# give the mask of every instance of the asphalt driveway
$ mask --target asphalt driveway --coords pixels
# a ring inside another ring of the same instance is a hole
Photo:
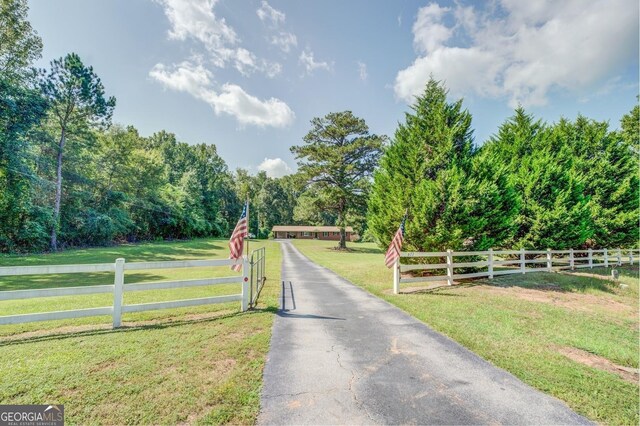
[[[282,290],[281,308],[275,321],[270,350],[265,368],[258,424],[555,424],[589,424],[588,420],[576,414],[562,402],[530,387],[508,373],[496,367],[397,308],[357,287],[334,273],[312,262],[304,256],[288,241],[283,241]]]

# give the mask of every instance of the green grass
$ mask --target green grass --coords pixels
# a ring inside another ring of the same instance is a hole
[[[68,424],[96,424],[253,423],[258,413],[262,372],[269,344],[274,313],[278,303],[281,257],[278,243],[252,240],[251,249],[267,246],[267,282],[262,292],[258,309],[253,312],[239,313],[239,302],[129,314],[123,316],[123,329],[110,330],[111,317],[96,317],[4,326],[0,326],[0,404],[31,404],[64,403]],[[226,240],[203,239],[187,242],[155,243],[70,251],[47,255],[0,257],[0,266],[20,265],[106,263],[123,256],[127,262],[228,257]],[[112,296],[107,294],[0,302],[1,315],[112,305]],[[100,274],[67,274],[40,276],[0,277],[0,290],[109,284],[113,283],[113,273]],[[240,284],[125,293],[125,304],[240,293]],[[172,280],[234,275],[228,267],[138,271],[126,274],[124,283]]]
[[[622,267],[620,281],[630,286],[624,290],[601,278],[542,272],[497,277],[493,280],[479,280],[461,285],[398,295],[391,294],[392,271],[384,267],[383,253],[372,244],[350,244],[351,252],[340,252],[332,249],[336,243],[307,240],[294,240],[295,246],[314,261],[332,270],[372,293],[392,303],[532,386],[566,401],[570,407],[591,419],[604,424],[638,424],[639,384],[623,380],[614,374],[573,361],[558,352],[561,348],[572,347],[603,357],[619,365],[638,369],[639,348],[638,297],[638,267]],[[610,269],[579,270],[582,274],[610,275]]]

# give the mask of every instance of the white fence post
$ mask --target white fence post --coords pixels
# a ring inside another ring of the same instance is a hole
[[[634,263],[633,250],[630,249],[629,251],[630,265],[633,265]]]
[[[547,265],[547,271],[550,272],[552,271],[552,255],[550,247],[549,249],[548,247],[546,255]]]
[[[575,263],[574,252],[573,248],[570,248],[570,253],[569,262],[570,268],[571,270],[575,270]]]
[[[520,259],[520,269],[522,274],[525,274],[525,249],[523,248],[521,248]]]
[[[242,281],[242,287],[241,310],[243,312],[248,310],[250,294],[250,285],[248,273],[249,271],[249,261],[247,256],[243,256],[242,271],[243,278]]]
[[[488,269],[489,279],[493,279],[494,275],[493,274],[493,261],[494,263],[493,254],[493,250],[491,247],[488,251]]]
[[[593,251],[590,247],[588,250],[588,262],[589,268],[593,268]]]
[[[399,271],[400,265],[399,259],[400,258],[396,259],[393,265],[393,290],[394,294],[399,294],[399,287],[400,273],[400,269]]]
[[[617,262],[618,266],[621,266],[622,264],[622,256],[620,247],[617,251]]]
[[[447,264],[447,281],[448,285],[452,285],[453,283],[453,259],[452,250],[447,250],[447,256],[446,254]]]
[[[113,320],[113,328],[121,327],[121,322],[123,298],[124,274],[125,258],[117,258],[115,264],[114,288],[113,293],[113,312],[112,316]]]
[[[609,264],[608,259],[608,252],[606,248],[605,247],[603,252],[604,258],[604,267],[607,268],[608,268]]]

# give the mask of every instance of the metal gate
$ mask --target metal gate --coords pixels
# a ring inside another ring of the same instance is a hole
[[[263,286],[266,280],[265,271],[265,247],[251,251],[250,262],[250,294],[249,302],[250,308],[255,308],[258,299]]]

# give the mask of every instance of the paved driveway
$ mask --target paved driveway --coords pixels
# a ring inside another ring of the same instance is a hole
[[[264,375],[258,424],[589,424],[588,420],[574,413],[562,402],[529,387],[510,374],[494,366],[395,307],[355,286],[346,280],[306,259],[288,240],[281,243],[283,253],[283,288],[282,305],[274,324],[272,340]]]

